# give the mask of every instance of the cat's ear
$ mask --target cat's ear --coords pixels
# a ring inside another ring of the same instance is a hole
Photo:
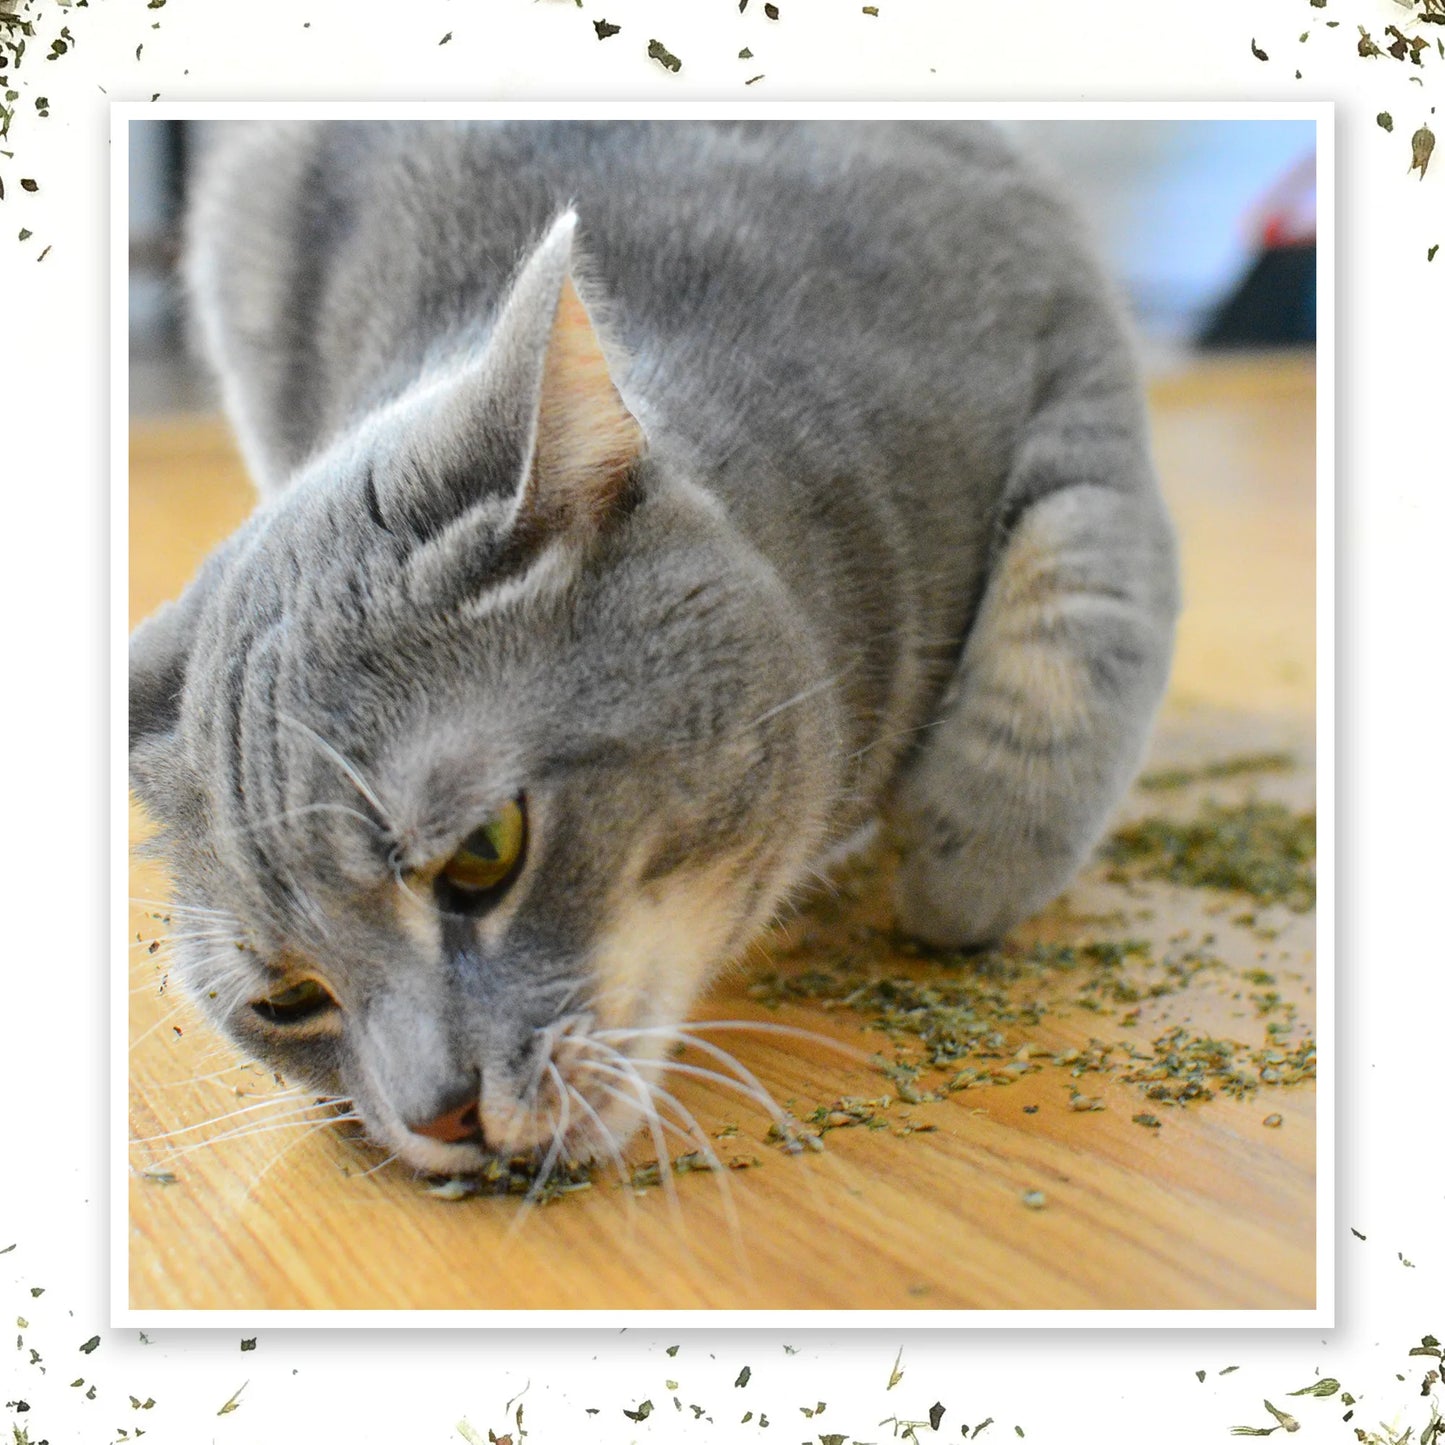
[[[178,600],[166,603],[131,634],[129,646],[129,756],[131,783],[144,802],[151,803],[174,770],[174,742],[198,613],[197,589],[195,585]]]
[[[642,429],[619,393],[612,365],[594,317],[579,292],[573,242],[577,218],[570,212],[554,225],[538,256],[547,254],[545,287],[550,315],[536,404],[532,456],[518,499],[518,522],[545,532],[599,526],[623,499],[645,445]]]
[[[421,390],[416,408],[396,417],[398,424],[374,456],[380,511],[403,522],[412,535],[428,542],[469,515],[480,515],[498,539],[531,547],[561,535],[583,536],[598,529],[624,501],[645,448],[643,429],[624,401],[618,385],[619,353],[605,341],[598,322],[599,294],[589,283],[575,244],[578,216],[570,211],[556,220],[516,273],[482,357],[441,385]]]

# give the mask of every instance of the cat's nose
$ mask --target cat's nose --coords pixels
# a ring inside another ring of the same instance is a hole
[[[482,1134],[478,1095],[474,1092],[462,1102],[428,1121],[410,1125],[413,1132],[447,1143],[456,1143],[480,1140]]]

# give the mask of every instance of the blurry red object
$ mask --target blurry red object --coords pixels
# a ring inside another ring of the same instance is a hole
[[[1312,152],[1305,156],[1278,180],[1250,212],[1249,225],[1259,245],[1267,249],[1274,249],[1315,244],[1317,220],[1316,193],[1316,155]]]

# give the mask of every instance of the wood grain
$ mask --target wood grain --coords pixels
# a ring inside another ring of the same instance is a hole
[[[1313,1029],[1314,918],[1201,889],[1111,881],[1101,863],[1010,944],[1020,975],[1002,989],[1011,1009],[989,1070],[1020,1064],[1015,1082],[969,1086],[927,1103],[906,1104],[866,1057],[909,1049],[849,1006],[818,999],[769,1004],[778,983],[820,970],[954,986],[979,985],[966,966],[924,958],[888,933],[885,860],[878,859],[784,923],[706,998],[695,1017],[792,1025],[859,1053],[775,1032],[713,1034],[798,1118],[850,1098],[893,1100],[867,1124],[826,1129],[822,1151],[791,1155],[765,1140],[769,1118],[744,1097],[691,1077],[673,1087],[724,1160],[760,1160],[754,1167],[684,1174],[671,1190],[620,1188],[615,1172],[520,1219],[516,1198],[445,1201],[314,1110],[282,1129],[265,1123],[290,1105],[264,1071],[237,1062],[165,985],[164,907],[136,903],[131,918],[130,1305],[136,1308],[1172,1309],[1307,1308],[1315,1302],[1314,1092],[1307,1084],[1170,1107],[1111,1073],[1075,1075],[1065,1052],[1100,1040],[1143,1048],[1173,1024],[1258,1047],[1268,1020],[1291,1015],[1291,1043]],[[1174,679],[1150,765],[1181,766],[1283,747],[1297,760],[1290,771],[1130,795],[1122,816],[1190,815],[1204,798],[1268,797],[1312,807],[1314,663],[1314,376],[1307,362],[1272,358],[1196,367],[1155,387],[1156,451],[1183,537],[1187,603]],[[136,427],[130,460],[132,621],[175,593],[251,505],[242,469],[220,422],[182,419]],[[1026,962],[1031,945],[1148,939],[1124,970],[1146,990],[1195,952],[1215,960],[1181,989],[1128,1006],[1088,992],[1099,970],[1043,971]],[[135,862],[132,895],[162,901],[168,884],[154,865]],[[1102,1111],[1072,1110],[1075,1090],[1103,1099]],[[1277,981],[1267,992],[1246,975],[1262,968]],[[916,1085],[930,1093],[948,1073],[932,1073]],[[641,1139],[630,1156],[647,1161],[656,1151]]]

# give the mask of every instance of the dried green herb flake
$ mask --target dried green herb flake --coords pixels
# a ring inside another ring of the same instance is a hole
[[[649,57],[657,61],[669,70],[675,73],[680,71],[682,63],[680,59],[667,50],[660,41],[654,39],[649,42],[647,53]]]
[[[1412,174],[1417,168],[1423,181],[1428,168],[1435,144],[1435,135],[1428,125],[1423,124],[1411,137],[1412,158],[1409,170]]]
[[[1287,1432],[1296,1432],[1300,1427],[1298,1421],[1293,1417],[1274,1406],[1266,1399],[1263,1403],[1265,1408],[1279,1423]]]

